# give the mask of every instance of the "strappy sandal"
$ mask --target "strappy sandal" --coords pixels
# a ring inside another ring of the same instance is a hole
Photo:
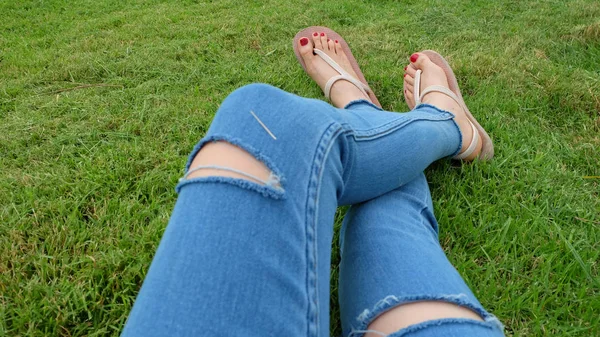
[[[353,84],[362,91],[364,95],[369,98],[371,102],[381,108],[380,103],[369,86],[357,62],[353,56],[347,43],[338,33],[326,27],[317,26],[313,26],[302,30],[295,35],[293,42],[293,46],[295,54],[302,67],[306,72],[306,65],[298,48],[298,42],[301,38],[305,37],[312,41],[312,37],[315,32],[319,33],[324,32],[331,40],[338,40],[352,67],[359,79],[355,78],[347,72],[336,62],[332,59],[323,51],[316,48],[313,51],[340,74],[329,79],[325,86],[324,93],[326,97],[330,100],[330,90],[334,83],[340,80],[345,80]]]
[[[443,86],[437,85],[426,87],[421,93],[420,86],[421,69],[417,70],[414,79],[414,91],[415,105],[408,107],[412,109],[416,106],[420,105],[424,96],[432,92],[438,92],[446,95],[458,103],[460,107],[464,110],[473,130],[473,137],[467,149],[453,157],[453,159],[460,160],[467,158],[474,152],[477,147],[479,142],[482,142],[481,153],[477,156],[481,160],[490,160],[494,155],[494,147],[491,139],[485,130],[477,121],[471,113],[465,103],[460,91],[456,77],[448,63],[439,53],[431,50],[426,50],[421,52],[429,57],[432,62],[443,69],[448,80],[449,88]],[[405,93],[405,98],[408,103],[408,100]]]

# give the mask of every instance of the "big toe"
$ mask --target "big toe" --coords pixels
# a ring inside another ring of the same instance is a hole
[[[422,53],[415,53],[410,56],[410,60],[416,69],[424,70],[430,66],[434,64],[433,63],[429,58],[428,56]]]
[[[313,55],[313,46],[309,38],[305,37],[303,37],[298,40],[298,49],[303,58],[306,60],[306,58],[314,56]]]

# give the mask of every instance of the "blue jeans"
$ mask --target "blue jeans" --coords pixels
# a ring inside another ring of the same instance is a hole
[[[264,84],[252,84],[236,90],[222,103],[205,138],[194,148],[187,165],[206,142],[223,140],[246,150],[270,169],[273,178],[264,184],[228,177],[209,177],[182,179],[177,187],[179,196],[170,221],[124,329],[122,336],[329,336],[330,261],[334,216],[339,205],[352,205],[343,224],[341,239],[342,258],[339,281],[341,316],[344,335],[359,336],[377,316],[398,305],[423,300],[441,300],[467,307],[480,314],[484,320],[446,319],[424,322],[396,332],[392,336],[503,336],[498,320],[485,310],[447,259],[438,242],[438,228],[423,170],[436,160],[456,154],[461,147],[461,134],[452,114],[429,105],[421,105],[409,113],[385,112],[365,101],[352,102],[344,109],[335,108],[322,101],[303,98]]]

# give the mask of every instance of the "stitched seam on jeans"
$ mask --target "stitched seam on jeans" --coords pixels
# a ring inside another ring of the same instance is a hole
[[[435,110],[439,115],[433,115],[429,112],[429,116],[425,117],[416,118],[411,116],[409,118],[405,118],[407,113],[402,113],[390,112],[388,113],[399,114],[398,118],[394,120],[378,126],[372,128],[366,129],[355,130],[358,134],[362,133],[369,134],[381,128],[386,128],[399,122],[397,121],[409,122],[413,120],[421,120],[440,121],[447,120],[455,118],[454,114],[450,112],[439,108],[429,104],[422,104],[417,108],[429,108]],[[416,108],[410,112],[414,112],[425,113]]]
[[[449,115],[438,118],[418,117],[399,118],[394,121],[372,129],[366,130],[354,130],[353,137],[358,141],[366,140],[375,139],[393,132],[415,121],[443,121],[450,120],[455,117]]]
[[[317,232],[316,226],[318,211],[318,198],[325,161],[333,143],[331,140],[336,138],[343,130],[340,125],[336,123],[332,123],[323,133],[319,142],[312,161],[311,171],[307,189],[306,212],[306,243],[307,275],[306,286],[308,298],[308,317],[307,336],[319,336],[319,310],[317,269],[318,265],[316,248]],[[311,324],[314,325],[311,332]],[[314,323],[310,320],[314,318]],[[314,285],[310,284],[314,281]]]

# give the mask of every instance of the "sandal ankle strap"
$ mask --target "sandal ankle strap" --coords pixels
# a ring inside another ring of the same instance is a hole
[[[320,49],[314,48],[315,54],[319,56],[335,70],[341,75],[334,76],[329,79],[325,86],[324,93],[327,99],[331,99],[330,96],[331,88],[335,82],[341,80],[345,80],[351,83],[357,87],[364,95],[369,102],[371,102],[369,95],[371,89],[367,85],[355,78],[347,72],[336,62],[324,52]]]
[[[467,110],[462,100],[460,100],[458,96],[448,88],[443,86],[437,85],[433,85],[426,88],[420,93],[420,83],[422,70],[417,70],[415,77],[414,87],[415,101],[415,107],[422,103],[423,97],[428,94],[434,92],[438,92],[444,94],[452,99],[466,112]],[[479,132],[474,124],[469,120],[472,130],[472,134],[473,134],[471,142],[466,150],[454,156],[453,159],[461,160],[466,158],[470,156],[476,149],[481,139]]]

